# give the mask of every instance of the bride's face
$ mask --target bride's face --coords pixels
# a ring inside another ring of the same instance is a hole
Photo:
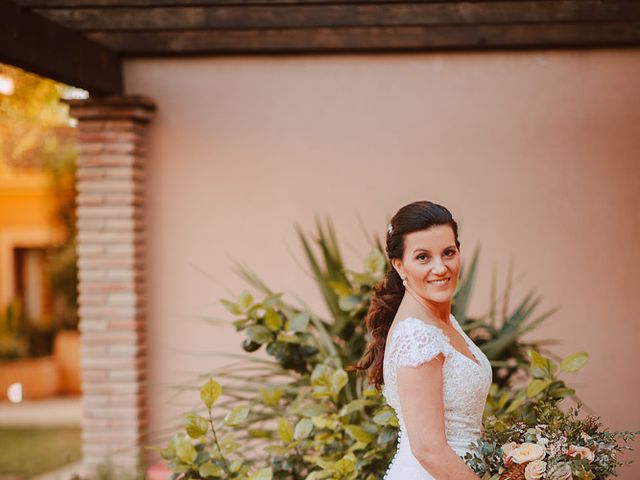
[[[450,302],[456,289],[461,263],[460,253],[456,246],[453,229],[448,225],[438,225],[425,230],[410,233],[405,236],[404,254],[402,260],[394,259],[393,264],[402,277],[406,277],[408,286],[426,301],[435,303]],[[438,282],[441,278],[445,283]]]

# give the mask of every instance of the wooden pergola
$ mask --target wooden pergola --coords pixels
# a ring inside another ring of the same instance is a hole
[[[90,91],[93,95],[122,94],[121,61],[125,57],[192,55],[286,54],[341,52],[391,52],[461,50],[630,47],[640,45],[640,2],[633,0],[551,0],[479,1],[427,0],[410,2],[402,0],[0,0],[0,60]]]
[[[77,197],[80,328],[82,334],[83,436],[83,462],[88,475],[104,460],[129,469],[139,465],[147,437],[146,358],[146,316],[144,238],[144,207],[145,133],[156,105],[152,99],[123,93],[122,59],[145,56],[282,55],[338,53],[392,53],[465,50],[470,51],[532,49],[636,48],[640,46],[640,0],[521,0],[501,1],[293,0],[0,0],[0,61],[90,91],[91,99],[70,101],[72,115],[78,119]]]

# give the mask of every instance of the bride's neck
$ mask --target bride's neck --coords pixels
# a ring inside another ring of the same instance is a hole
[[[451,325],[450,324],[451,303],[433,305],[427,302],[423,299],[409,287],[406,287],[403,303],[407,303],[412,306],[418,307],[420,309],[426,314],[428,318],[436,323],[440,323],[447,326]]]

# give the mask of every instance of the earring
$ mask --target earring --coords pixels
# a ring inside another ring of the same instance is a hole
[[[405,287],[407,286],[407,282],[406,277],[402,277],[402,282]]]

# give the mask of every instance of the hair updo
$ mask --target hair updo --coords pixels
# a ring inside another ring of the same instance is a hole
[[[428,201],[418,201],[402,206],[392,218],[387,229],[386,242],[386,254],[389,261],[383,279],[373,287],[373,293],[369,309],[363,321],[371,338],[364,355],[355,367],[349,370],[367,370],[369,382],[379,390],[383,383],[383,363],[386,340],[389,330],[404,295],[405,290],[398,272],[390,265],[393,258],[402,259],[404,254],[406,235],[413,232],[424,230],[441,225],[450,225],[454,234],[456,247],[460,250],[460,243],[458,239],[458,226],[449,210],[444,206]]]

